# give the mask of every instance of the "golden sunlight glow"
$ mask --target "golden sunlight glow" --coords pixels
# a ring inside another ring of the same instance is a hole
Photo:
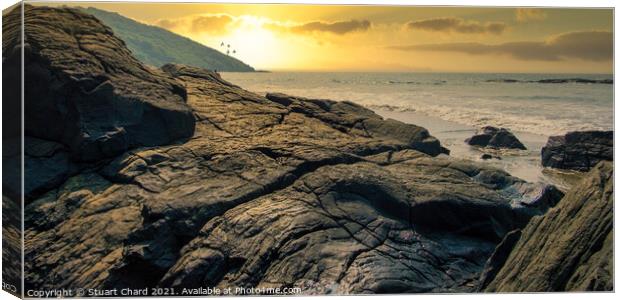
[[[238,49],[235,56],[243,61],[247,61],[260,62],[260,65],[265,67],[276,64],[280,60],[284,59],[286,46],[283,41],[277,38],[274,33],[262,27],[263,22],[260,18],[251,16],[242,16],[240,19],[242,24],[231,33],[226,36],[220,37],[224,42]],[[210,44],[206,38],[204,44]],[[215,44],[219,43],[216,40]]]
[[[257,4],[168,4],[108,3],[79,3],[83,6],[91,6],[118,13],[141,22],[161,27],[190,38],[225,53],[229,50],[231,55],[258,69],[272,70],[395,71],[513,72],[572,73],[608,73],[612,72],[613,9],[524,9],[502,8],[452,7],[297,5]]]

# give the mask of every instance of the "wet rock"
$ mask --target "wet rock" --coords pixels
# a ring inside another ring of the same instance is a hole
[[[470,138],[466,139],[465,142],[473,146],[500,148],[517,149],[526,150],[526,147],[507,129],[503,128],[499,128],[491,126],[486,126],[479,130],[475,135]]]
[[[601,162],[589,172],[582,182],[569,191],[556,207],[549,210],[545,215],[532,218],[528,225],[521,232],[521,236],[504,263],[489,262],[492,266],[503,265],[492,280],[486,279],[490,283],[484,291],[493,292],[547,292],[570,291],[613,291],[613,162]]]
[[[563,136],[551,136],[541,151],[542,166],[562,169],[566,169],[582,171],[588,171],[601,161],[613,161],[613,131],[583,131],[579,132],[570,132]]]

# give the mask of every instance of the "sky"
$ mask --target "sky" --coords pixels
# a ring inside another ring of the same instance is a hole
[[[81,6],[91,6],[115,12],[143,23],[162,27],[225,53],[230,43],[231,55],[260,70],[321,71],[447,72],[514,72],[537,73],[613,73],[613,9],[519,8],[379,6],[250,4],[112,3],[80,3]]]

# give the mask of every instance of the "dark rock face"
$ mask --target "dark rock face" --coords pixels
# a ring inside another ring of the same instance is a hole
[[[25,133],[29,136],[58,143],[67,147],[73,160],[92,161],[114,156],[134,147],[166,144],[178,139],[191,137],[194,130],[194,119],[191,111],[185,103],[186,96],[183,88],[173,80],[153,73],[133,57],[122,41],[114,36],[111,30],[94,17],[72,9],[52,9],[40,7],[25,6],[25,87]],[[20,23],[19,10],[15,10],[3,18],[3,28],[12,35],[3,40],[3,61],[19,60],[21,44],[18,37]],[[10,68],[10,63],[2,64]]]
[[[21,215],[21,204],[19,198],[16,199],[3,195],[2,200],[2,280],[7,286],[3,286],[3,290],[17,297],[21,296],[22,286],[21,288],[22,272],[22,267],[21,262],[22,256]]]
[[[468,290],[494,245],[508,230],[521,226],[531,212],[512,207],[523,207],[519,199],[532,197],[536,193],[520,195],[510,201],[509,192],[522,183],[501,173],[496,173],[496,179],[488,181],[484,173],[498,172],[444,159],[435,159],[408,150],[408,153],[393,153],[401,158],[380,168],[374,163],[361,162],[349,165],[326,166],[302,177],[286,188],[234,208],[208,222],[197,237],[181,250],[181,256],[159,283],[164,286],[184,287],[213,286],[270,286],[333,285],[332,293],[387,293]],[[497,177],[506,182],[489,189],[482,186],[496,184]],[[455,194],[447,192],[450,187]]]
[[[494,292],[541,292],[564,291],[613,291],[613,164],[609,162],[600,162],[581,183],[568,192],[555,208],[551,209],[543,216],[534,217],[521,232],[520,237],[504,263],[496,263],[491,260],[490,265],[504,264],[501,269],[489,284],[485,291]]]
[[[33,191],[25,209],[25,289],[145,287],[235,287],[302,287],[305,294],[328,293],[372,293],[474,291],[479,275],[497,245],[508,232],[524,227],[532,216],[542,214],[563,195],[552,186],[528,183],[499,170],[439,155],[446,150],[424,128],[382,118],[367,109],[351,103],[298,98],[273,93],[265,97],[244,90],[223,80],[217,73],[181,65],[166,65],[160,70],[144,71],[179,93],[153,89],[152,95],[185,95],[185,101],[169,102],[173,108],[167,117],[148,121],[153,131],[177,125],[168,116],[186,120],[183,107],[190,111],[196,127],[190,139],[170,144],[133,148],[93,164],[71,159],[86,150],[30,133],[27,152],[35,169],[44,170],[31,187]],[[94,19],[69,9],[29,8],[42,25],[58,19],[84,25],[80,32],[89,37],[88,27],[101,28]],[[109,61],[123,60],[127,50],[112,37]],[[63,55],[58,48],[33,48],[32,57]],[[121,113],[133,107],[120,100],[113,106]],[[47,44],[69,43],[69,48],[75,40],[58,39]],[[74,91],[71,86],[61,85],[53,91]],[[49,114],[45,122],[52,124],[59,115]],[[42,34],[43,27],[34,27],[32,35]],[[112,77],[114,67],[100,74]]]
[[[343,132],[349,132],[353,131],[368,137],[394,140],[410,148],[435,156],[443,153],[448,155],[450,151],[440,146],[440,142],[436,138],[432,137],[426,129],[412,124],[407,124],[391,119],[385,120],[374,112],[359,105],[349,102],[338,102],[331,100],[327,100],[307,99],[299,97],[294,97],[276,93],[268,93],[266,98],[287,107],[290,111],[300,113],[310,117],[319,119],[329,124],[336,129]]]
[[[521,231],[519,228],[508,233],[504,238],[501,243],[498,244],[491,256],[488,260],[482,272],[478,285],[478,291],[484,290],[488,285],[495,277],[504,265],[516,243],[518,242],[521,236]]]
[[[516,149],[526,150],[526,147],[508,130],[504,128],[499,128],[491,126],[486,126],[481,129],[473,136],[464,141],[470,145],[485,147],[501,148]]]
[[[584,131],[580,132],[570,132],[563,136],[550,136],[547,143],[541,150],[542,162],[542,166],[563,169],[568,169],[582,171],[588,171],[601,161],[613,161],[613,131]]]

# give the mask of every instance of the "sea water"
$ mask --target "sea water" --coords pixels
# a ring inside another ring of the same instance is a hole
[[[382,116],[425,127],[452,151],[451,156],[464,159],[479,160],[482,153],[489,150],[471,148],[464,143],[464,139],[472,135],[477,128],[488,125],[509,128],[526,146],[528,151],[505,151],[497,153],[503,160],[484,161],[529,181],[549,181],[562,185],[567,182],[558,182],[557,172],[545,171],[540,165],[540,151],[549,136],[563,134],[570,131],[587,130],[611,130],[613,126],[613,84],[581,83],[570,80],[564,83],[540,83],[539,80],[554,79],[612,80],[612,75],[557,74],[445,73],[407,73],[281,72],[261,73],[221,73],[224,79],[256,93],[279,92],[297,96],[319,99],[348,100],[374,110]]]

